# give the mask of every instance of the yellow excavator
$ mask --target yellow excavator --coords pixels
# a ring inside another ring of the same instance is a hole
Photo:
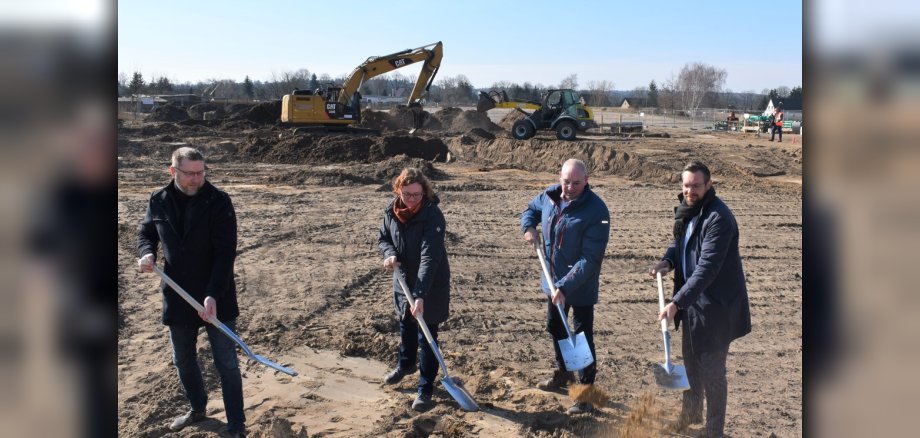
[[[309,90],[296,90],[282,98],[281,123],[295,127],[295,133],[310,131],[344,130],[356,132],[376,132],[369,129],[363,129],[352,126],[361,122],[361,99],[360,88],[366,81],[376,76],[419,62],[423,64],[414,88],[409,96],[407,105],[413,112],[415,126],[410,133],[421,127],[425,114],[422,108],[422,100],[427,96],[443,57],[443,43],[439,42],[382,56],[373,56],[354,69],[341,86],[329,86],[323,89]]]

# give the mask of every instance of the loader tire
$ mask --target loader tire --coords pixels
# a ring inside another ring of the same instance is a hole
[[[556,128],[557,138],[561,140],[571,141],[576,139],[576,126],[574,122],[566,120],[559,123]]]
[[[526,120],[519,120],[513,124],[512,130],[512,134],[515,139],[521,140],[525,140],[529,139],[534,136],[535,132],[533,126]]]

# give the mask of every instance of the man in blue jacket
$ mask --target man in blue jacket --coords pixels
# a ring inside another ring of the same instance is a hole
[[[583,332],[595,362],[579,372],[579,381],[583,384],[593,384],[596,376],[596,358],[593,331],[594,305],[598,302],[599,280],[601,264],[609,238],[609,211],[606,205],[589,187],[586,165],[581,160],[569,159],[563,165],[560,173],[559,184],[551,186],[532,200],[521,216],[520,224],[526,241],[536,246],[539,241],[535,227],[541,225],[543,248],[557,289],[547,306],[547,331],[552,335],[557,369],[549,380],[539,383],[538,388],[549,391],[558,391],[574,380],[574,375],[566,370],[562,354],[556,341],[568,338],[564,324],[555,308],[556,303],[562,304],[567,315],[572,308],[575,333]],[[589,402],[574,404],[567,412],[571,414],[590,412],[594,409]],[[545,280],[542,285],[544,293],[549,294],[550,290]]]
[[[233,331],[239,313],[233,272],[237,242],[237,223],[234,208],[228,194],[217,189],[205,179],[206,170],[204,156],[194,148],[182,147],[173,152],[169,171],[173,179],[169,184],[151,195],[145,216],[137,231],[138,268],[144,272],[152,272],[158,248],[162,243],[164,260],[164,272],[204,306],[206,313],[199,313],[162,281],[160,286],[163,296],[162,322],[168,326],[173,350],[173,360],[190,405],[190,411],[175,419],[169,427],[173,431],[178,431],[192,424],[206,419],[207,393],[197,359],[197,338],[201,327],[205,325],[220,378],[229,436],[245,437],[245,421],[242,383],[235,343],[206,321],[214,315]]]
[[[751,332],[751,319],[746,285],[739,252],[739,230],[731,210],[716,196],[707,166],[699,162],[691,162],[682,171],[682,192],[678,197],[680,204],[675,209],[674,238],[663,258],[649,270],[650,275],[664,274],[674,269],[674,292],[672,301],[659,313],[658,319],[675,319],[676,329],[683,323],[682,348],[690,389],[684,392],[682,410],[677,424],[682,428],[689,424],[702,422],[703,396],[706,400],[707,414],[703,436],[720,438],[723,434],[727,400],[726,360],[730,342]]]

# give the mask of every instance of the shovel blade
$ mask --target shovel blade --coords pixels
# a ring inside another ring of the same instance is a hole
[[[583,369],[593,363],[594,359],[584,333],[583,332],[574,335],[573,337],[564,339],[557,341],[564,359],[565,364],[567,371],[578,371]]]
[[[459,382],[453,380],[453,378],[448,377],[441,379],[441,382],[448,392],[460,406],[464,411],[475,412],[479,410],[479,407],[472,397]]]
[[[252,358],[258,362],[263,364],[271,368],[291,376],[297,376],[298,374],[293,369],[283,366],[268,359],[263,356],[259,355],[253,355]]]
[[[685,367],[682,365],[670,365],[670,367],[666,364],[656,364],[654,367],[654,372],[657,384],[664,388],[672,390],[685,390],[690,388]]]

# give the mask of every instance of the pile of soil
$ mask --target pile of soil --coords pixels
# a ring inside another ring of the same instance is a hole
[[[284,139],[274,143],[266,138],[254,136],[238,151],[251,159],[262,162],[294,164],[367,163],[372,163],[399,155],[437,161],[446,161],[448,148],[440,139],[429,139],[407,136],[395,136],[379,137],[344,135],[302,135]]]
[[[149,121],[172,122],[176,122],[189,119],[189,115],[186,110],[177,106],[171,104],[167,104],[155,108],[151,111],[147,119]]]
[[[508,131],[511,131],[514,123],[526,117],[527,115],[525,112],[519,109],[515,108],[515,110],[510,112],[503,117],[499,123],[500,127]]]
[[[284,184],[298,186],[311,185],[332,187],[330,186],[338,186],[381,185],[377,191],[390,191],[393,179],[401,173],[404,168],[417,168],[431,180],[443,180],[448,177],[444,172],[436,168],[430,161],[419,158],[412,158],[405,155],[400,155],[375,163],[354,165],[344,168],[323,169],[319,168],[304,169],[269,177],[269,182],[273,184]],[[350,349],[355,350],[360,347],[355,346]],[[385,347],[383,351],[390,352]]]
[[[442,121],[437,117],[426,111],[419,109],[415,109],[400,105],[388,111],[393,121],[394,129],[413,129],[415,126],[415,119],[417,116],[417,112],[420,112],[420,116],[423,120],[422,125],[424,129],[437,131],[445,128]]]
[[[198,119],[200,120],[204,118],[204,113],[214,111],[217,117],[224,117],[226,113],[223,103],[213,102],[205,102],[190,106],[187,111],[189,116],[194,119]]]
[[[247,105],[231,114],[230,118],[236,120],[245,120],[259,124],[271,124],[275,123],[280,119],[281,111],[281,100],[273,100],[275,101],[264,102],[253,105]]]
[[[377,130],[382,132],[388,130],[393,130],[398,129],[396,122],[393,119],[391,115],[385,112],[376,111],[369,109],[364,109],[361,114],[361,121],[360,126]]]
[[[489,164],[507,165],[531,171],[544,172],[555,172],[559,164],[570,158],[578,158],[584,161],[591,174],[599,173],[620,175],[632,180],[665,184],[678,183],[680,163],[664,163],[650,161],[639,155],[620,150],[607,143],[588,141],[573,142],[558,140],[546,140],[535,138],[523,141],[505,138],[498,138],[490,142],[480,142],[463,149],[463,156],[471,161],[481,160]]]
[[[463,111],[462,109],[454,107],[447,107],[433,114],[433,116],[437,117],[441,122],[443,126],[449,127],[453,125],[454,121]]]
[[[497,132],[502,130],[502,127],[495,124],[489,119],[486,113],[482,113],[474,110],[467,110],[469,111],[464,111],[452,119],[452,122],[449,126],[448,130],[463,132],[477,128],[492,132]]]

